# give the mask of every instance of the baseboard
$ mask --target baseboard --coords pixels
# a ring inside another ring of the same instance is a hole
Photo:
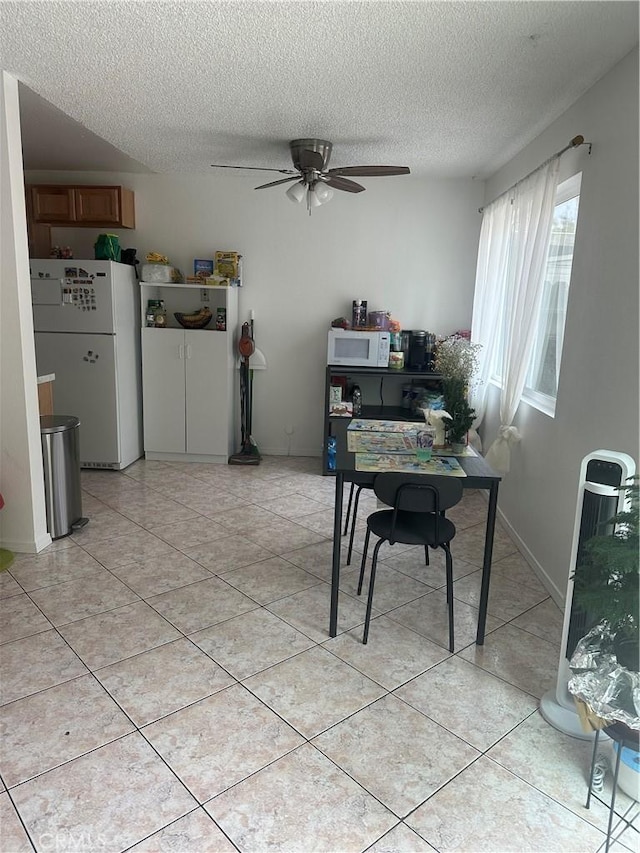
[[[3,540],[2,547],[7,549],[17,554],[36,554],[52,543],[51,537],[47,531],[32,540]]]
[[[555,583],[548,574],[513,527],[502,511],[498,508],[497,512],[500,522],[504,527],[516,545],[518,549],[537,577],[550,594],[557,606],[564,611],[565,590],[560,591]]]
[[[194,462],[222,464],[227,464],[228,460],[228,456],[205,454],[179,453],[164,452],[146,451],[144,458],[150,461],[183,462]]]
[[[267,447],[259,443],[258,444],[259,449],[262,456],[276,456],[307,457],[311,457],[322,458],[322,451],[317,449],[314,445],[313,449],[309,447],[296,448],[296,451],[294,452],[287,448],[281,447]]]

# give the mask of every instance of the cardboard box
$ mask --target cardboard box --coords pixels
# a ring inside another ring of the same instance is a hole
[[[194,259],[194,276],[201,278],[208,278],[212,276],[214,272],[214,263],[213,259],[209,260],[205,259]]]
[[[349,401],[339,401],[337,402],[330,402],[329,407],[329,416],[352,417],[352,403]]]
[[[349,452],[364,453],[399,453],[415,455],[417,444],[416,438],[418,430],[424,430],[426,426],[424,422],[411,422],[359,419],[354,419],[349,425],[347,431],[347,448]]]
[[[339,385],[331,385],[329,389],[329,401],[331,404],[336,403],[342,403],[342,387]]]
[[[363,472],[404,472],[448,476],[463,477],[467,476],[457,459],[450,457],[433,457],[425,462],[419,462],[414,455],[398,453],[358,453],[355,457],[355,470]]]
[[[215,252],[215,270],[218,275],[232,280],[239,278],[239,269],[240,255],[236,252]]]

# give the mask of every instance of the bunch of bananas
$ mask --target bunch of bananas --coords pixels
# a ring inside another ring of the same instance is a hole
[[[213,315],[212,311],[207,307],[203,307],[199,311],[188,314],[177,312],[174,315],[179,324],[184,328],[189,329],[204,329],[211,322]]]
[[[146,255],[146,261],[151,264],[160,264],[169,265],[169,259],[165,256],[159,253],[155,252],[151,252]]]
[[[209,307],[205,306],[198,311],[190,314],[182,314],[181,316],[184,321],[190,323],[196,323],[212,317],[212,312]]]

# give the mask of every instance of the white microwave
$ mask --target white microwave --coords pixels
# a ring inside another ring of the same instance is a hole
[[[330,328],[328,335],[327,363],[331,365],[369,367],[387,367],[389,362],[390,344],[390,333],[386,331],[360,331],[336,328]]]

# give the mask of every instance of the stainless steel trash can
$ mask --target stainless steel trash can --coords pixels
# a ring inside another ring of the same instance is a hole
[[[40,417],[41,440],[43,457],[47,527],[52,539],[57,539],[71,533],[73,529],[83,526],[86,520],[82,519],[82,508],[79,454],[79,418],[71,416],[44,415]]]

